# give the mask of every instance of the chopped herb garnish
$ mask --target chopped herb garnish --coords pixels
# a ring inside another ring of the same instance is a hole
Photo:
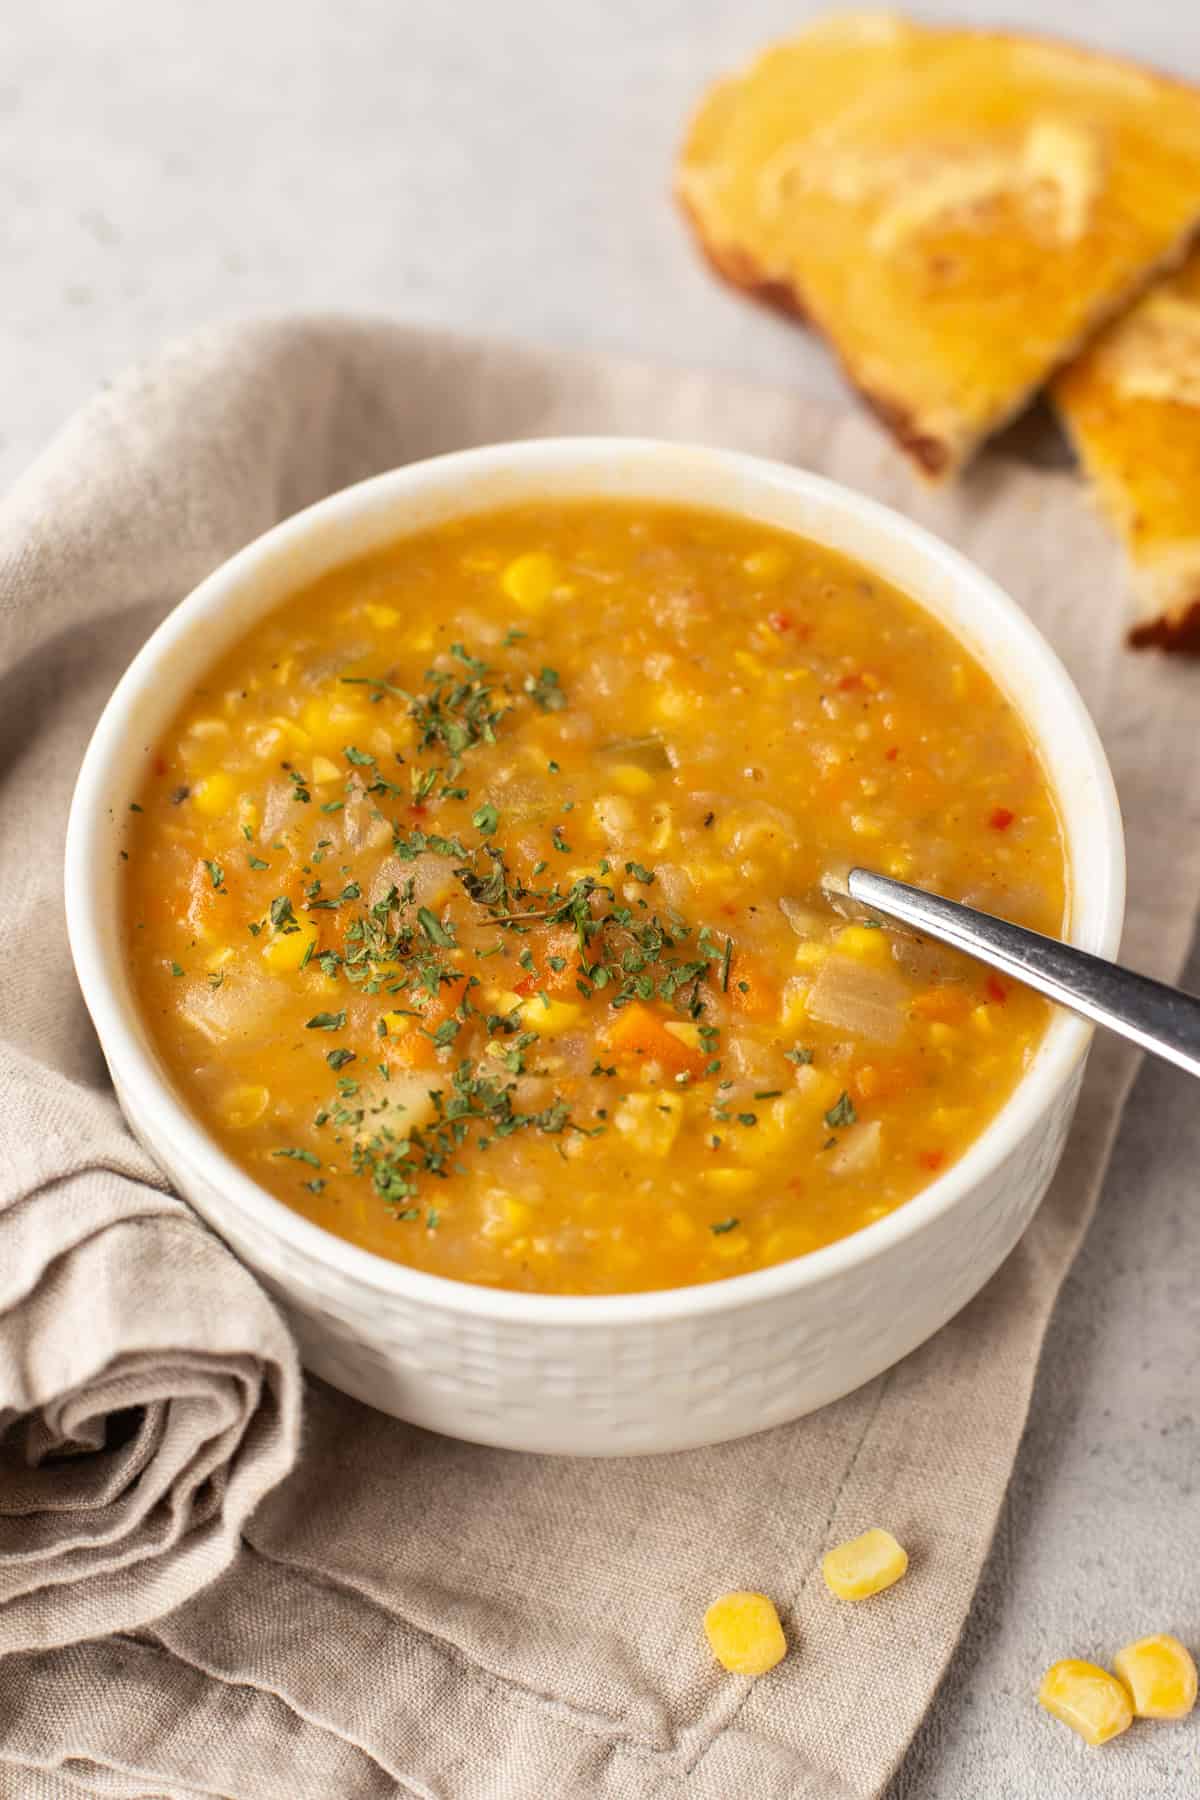
[[[248,866],[254,870],[265,870],[269,868],[269,863],[253,854],[248,855]]]
[[[566,704],[566,698],[561,689],[559,676],[556,670],[544,667],[536,678],[531,675],[525,677],[524,689],[544,711],[562,710]]]
[[[172,975],[175,977],[183,977],[185,973],[184,968],[176,961],[172,961],[170,965]]]
[[[337,1071],[356,1059],[354,1051],[344,1048],[337,1048],[326,1053],[326,1061],[333,1070]]]
[[[472,823],[482,836],[487,837],[494,834],[498,825],[499,815],[495,806],[489,803],[485,803],[476,810],[472,818]]]
[[[276,932],[287,934],[299,930],[299,924],[295,917],[290,899],[285,894],[277,897],[271,902],[269,910],[270,923]]]
[[[832,1130],[850,1126],[857,1122],[857,1114],[848,1092],[843,1091],[835,1104],[824,1116],[826,1123]]]
[[[425,937],[432,943],[440,947],[455,947],[456,941],[453,930],[442,924],[427,907],[420,907],[417,914],[417,922]]]
[[[346,1013],[344,1009],[335,1013],[323,1012],[316,1014],[306,1022],[306,1029],[331,1031],[343,1029],[346,1022]]]
[[[731,1217],[721,1221],[712,1223],[709,1228],[714,1235],[724,1235],[734,1230],[740,1223],[739,1217]]]
[[[208,870],[213,888],[220,889],[224,880],[224,871],[222,866],[218,861],[205,859],[205,866]]]
[[[811,1064],[813,1060],[813,1051],[808,1047],[798,1044],[783,1053],[786,1059],[799,1066],[803,1066]]]
[[[290,1147],[277,1149],[271,1152],[272,1157],[289,1159],[299,1161],[315,1168],[321,1168],[320,1159],[312,1152],[303,1148]]]

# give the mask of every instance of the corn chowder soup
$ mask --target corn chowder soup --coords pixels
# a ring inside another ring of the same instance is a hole
[[[202,679],[166,734],[134,806],[127,858],[127,942],[140,1004],[174,1080],[206,1127],[256,1181],[312,1220],[378,1254],[464,1281],[560,1293],[624,1292],[709,1281],[797,1256],[883,1217],[952,1164],[1011,1094],[1047,1025],[1046,1003],[957,955],[855,913],[837,890],[857,861],[1054,933],[1064,920],[1064,854],[1053,798],[1022,722],[985,672],[935,620],[875,575],[818,545],[734,518],[670,506],[601,501],[524,506],[431,529],[324,577],[259,624]]]

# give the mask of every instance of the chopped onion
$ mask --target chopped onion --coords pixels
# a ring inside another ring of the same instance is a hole
[[[638,736],[628,736],[609,741],[599,746],[600,754],[633,764],[651,773],[664,771],[672,766],[667,746],[658,733]]]
[[[824,962],[808,996],[807,1008],[810,1018],[877,1043],[890,1044],[898,1040],[904,1027],[904,1011],[910,991],[900,976],[889,969],[871,967],[852,958],[833,954]]]
[[[817,909],[785,895],[779,902],[780,909],[791,928],[802,939],[813,939],[823,936],[828,922],[826,918]]]
[[[965,964],[962,956],[945,946],[932,941],[904,935],[893,938],[892,955],[898,967],[914,980],[925,986],[939,985],[963,979],[965,975]]]
[[[863,1173],[877,1165],[880,1157],[882,1128],[881,1120],[874,1120],[852,1126],[839,1141],[839,1148],[829,1161],[832,1172],[838,1175],[849,1175]]]

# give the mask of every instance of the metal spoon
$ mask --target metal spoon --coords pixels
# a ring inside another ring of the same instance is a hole
[[[1075,947],[975,909],[858,867],[847,877],[847,888],[855,902],[967,953],[1022,982],[1060,1004],[1116,1032],[1193,1075],[1200,1077],[1200,999]]]

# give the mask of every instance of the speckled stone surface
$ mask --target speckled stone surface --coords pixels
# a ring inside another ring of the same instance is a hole
[[[736,300],[700,270],[668,200],[669,163],[683,116],[704,82],[817,9],[781,0],[617,0],[569,7],[558,0],[469,0],[425,8],[373,0],[211,0],[201,9],[178,0],[44,0],[0,13],[0,227],[4,240],[4,302],[0,310],[0,481],[8,482],[89,391],[162,340],[215,317],[294,306],[363,310],[729,369],[808,391],[837,392],[836,376],[806,336]],[[890,1800],[1139,1800],[1197,1792],[1200,1727],[1146,1729],[1093,1754],[1034,1712],[1030,1698],[1044,1664],[1065,1652],[1103,1657],[1127,1638],[1167,1626],[1200,1645],[1200,1180],[1200,1109],[1185,1077],[1147,1068],[1134,1095],[1097,1221],[1062,1298],[1050,1335],[1033,1414],[985,1581],[950,1677],[892,1788]],[[1055,29],[1200,77],[1200,32],[1193,0],[1014,0],[1010,6],[933,2],[923,12]]]

